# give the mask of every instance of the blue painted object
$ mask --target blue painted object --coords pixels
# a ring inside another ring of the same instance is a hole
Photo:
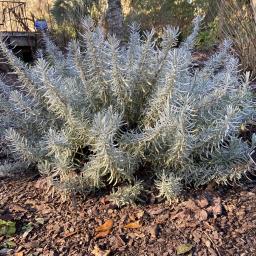
[[[42,20],[36,20],[34,26],[35,24],[35,29],[38,31],[44,31],[48,29],[48,26],[46,20],[40,19]]]

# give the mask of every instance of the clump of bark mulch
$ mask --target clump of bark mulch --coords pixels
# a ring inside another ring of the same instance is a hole
[[[44,179],[25,178],[17,180],[4,179],[0,180],[0,220],[15,222],[16,230],[13,236],[0,236],[0,255],[30,256],[35,255],[49,256],[62,255],[88,256],[127,255],[164,255],[209,255],[213,256],[232,255],[256,255],[256,184],[252,182],[240,187],[212,189],[208,189],[191,193],[180,203],[169,204],[165,202],[159,202],[152,196],[151,204],[124,207],[119,209],[109,203],[106,196],[102,197],[62,201],[64,199],[46,189],[46,183]]]

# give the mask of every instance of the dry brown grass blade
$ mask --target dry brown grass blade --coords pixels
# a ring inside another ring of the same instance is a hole
[[[256,78],[256,39],[256,25],[251,10],[250,4],[239,4],[237,0],[233,1],[225,1],[227,0],[221,2],[221,26],[222,32],[224,37],[233,39],[234,48],[239,57],[242,67],[244,71],[251,71],[251,78]]]

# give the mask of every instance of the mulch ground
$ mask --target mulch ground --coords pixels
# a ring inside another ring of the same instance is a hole
[[[76,198],[64,200],[64,197],[51,190],[47,190],[46,181],[42,178],[26,178],[0,180],[0,219],[16,222],[16,234],[11,237],[0,236],[0,255],[13,255],[18,256],[37,255],[50,256],[59,255],[89,255],[99,256],[116,255],[164,255],[203,255],[220,256],[230,255],[251,256],[256,255],[256,183],[252,182],[240,186],[228,188],[211,188],[187,194],[182,202],[170,204],[161,201],[152,195],[149,203],[129,206],[118,209],[109,202],[106,196],[87,198]],[[7,249],[9,243],[13,247]]]

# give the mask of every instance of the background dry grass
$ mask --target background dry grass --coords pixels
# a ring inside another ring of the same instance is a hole
[[[220,26],[224,37],[232,39],[234,46],[235,51],[239,56],[243,70],[250,71],[252,78],[256,79],[256,25],[254,19],[254,15],[249,3],[248,4],[244,4],[236,0],[234,1],[222,1],[221,12],[220,17]]]

